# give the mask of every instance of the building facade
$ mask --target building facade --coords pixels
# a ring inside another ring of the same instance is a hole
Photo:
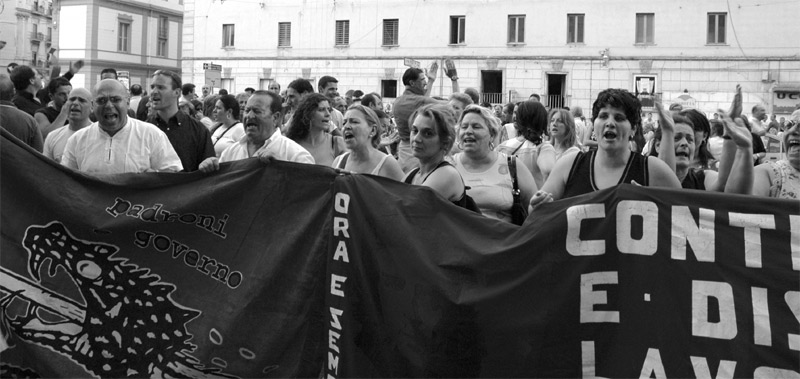
[[[338,77],[340,92],[350,89],[379,93],[389,100],[403,92],[401,77],[408,64],[426,66],[450,58],[457,69],[461,89],[476,87],[491,104],[518,101],[536,92],[550,105],[590,107],[598,91],[609,87],[624,88],[639,93],[645,105],[651,107],[655,98],[695,107],[709,113],[729,106],[736,84],[742,84],[746,111],[759,102],[766,105],[770,113],[789,113],[800,101],[800,23],[796,23],[800,3],[777,0],[742,0],[729,8],[727,1],[661,0],[648,1],[618,0],[599,2],[588,0],[557,1],[469,0],[408,1],[396,0],[314,0],[238,1],[186,0],[182,70],[185,80],[197,83],[214,80],[214,86],[238,93],[248,87],[265,88],[272,79],[284,86],[299,76],[313,80],[328,74]],[[453,89],[440,70],[432,95],[448,96]],[[221,71],[204,70],[203,63],[221,65]]]
[[[4,67],[11,63],[23,64],[36,68],[45,75],[49,74],[51,68],[48,60],[50,49],[58,45],[54,38],[55,18],[53,5],[51,0],[12,0],[10,1],[2,1],[0,5],[0,64]]]
[[[83,59],[86,64],[71,81],[74,87],[92,88],[100,79],[100,72],[106,68],[113,68],[117,70],[123,83],[146,85],[154,72],[160,69],[180,71],[181,45],[183,18],[183,0],[59,0],[58,4],[59,8],[58,27],[60,59],[63,66],[68,62]]]

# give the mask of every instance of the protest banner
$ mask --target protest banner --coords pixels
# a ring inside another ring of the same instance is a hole
[[[428,189],[367,175],[342,175],[327,167],[249,160],[224,164],[217,174],[129,174],[95,178],[63,168],[3,133],[1,151],[0,291],[2,376],[85,377],[319,377],[493,377],[798,377],[800,361],[800,204],[794,201],[623,186],[549,204],[537,209],[522,227],[492,220],[451,205]]]

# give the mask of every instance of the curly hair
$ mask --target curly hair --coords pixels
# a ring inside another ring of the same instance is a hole
[[[364,116],[365,120],[370,127],[374,127],[376,132],[371,139],[371,143],[374,148],[376,148],[380,145],[381,137],[383,130],[383,126],[378,116],[374,110],[368,107],[358,103],[353,103],[348,109],[348,111],[352,110],[361,112]]]
[[[409,120],[409,125],[413,125],[413,122],[417,117],[422,116],[429,118],[434,122],[436,132],[440,140],[444,153],[449,152],[455,142],[456,135],[454,126],[455,122],[455,116],[451,107],[444,104],[428,104],[416,110],[411,116]]]
[[[597,117],[601,109],[606,106],[609,106],[621,109],[625,114],[633,129],[641,124],[641,103],[637,97],[625,89],[614,89],[610,88],[600,92],[592,107],[592,125]]]
[[[515,127],[524,138],[536,145],[542,144],[542,136],[546,131],[548,123],[548,116],[547,111],[541,103],[536,101],[529,100],[520,103],[516,111],[516,116]]]
[[[285,136],[297,142],[306,139],[310,133],[311,127],[311,119],[313,114],[318,108],[321,102],[328,102],[330,98],[318,93],[312,93],[303,97],[298,107],[292,116],[290,126]]]

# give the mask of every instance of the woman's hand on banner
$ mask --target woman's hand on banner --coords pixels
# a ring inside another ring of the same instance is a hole
[[[209,157],[202,161],[199,166],[198,170],[205,173],[210,173],[219,170],[219,161],[217,157]]]

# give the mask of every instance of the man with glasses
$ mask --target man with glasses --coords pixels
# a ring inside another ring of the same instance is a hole
[[[180,158],[184,171],[189,172],[196,171],[203,161],[216,156],[211,139],[211,135],[208,129],[198,120],[179,111],[179,105],[178,101],[181,96],[182,87],[181,78],[177,73],[167,70],[159,70],[153,74],[151,84],[150,103],[155,111],[154,115],[148,117],[147,121],[155,125],[165,133]]]
[[[98,121],[77,131],[68,139],[61,161],[62,165],[91,174],[136,173],[141,172],[162,171],[177,172],[183,169],[181,162],[166,135],[154,125],[128,117],[128,101],[127,92],[123,84],[114,79],[106,79],[99,82],[94,91],[93,113]]]
[[[398,149],[398,160],[404,172],[407,172],[414,168],[419,166],[419,162],[412,154],[410,142],[410,127],[408,123],[408,119],[414,111],[428,104],[436,103],[438,101],[429,97],[428,77],[422,69],[412,67],[406,70],[402,78],[405,89],[402,95],[397,98],[394,103],[394,110],[395,120],[400,138]],[[435,79],[436,70],[432,70],[433,72],[430,78],[431,84]]]

